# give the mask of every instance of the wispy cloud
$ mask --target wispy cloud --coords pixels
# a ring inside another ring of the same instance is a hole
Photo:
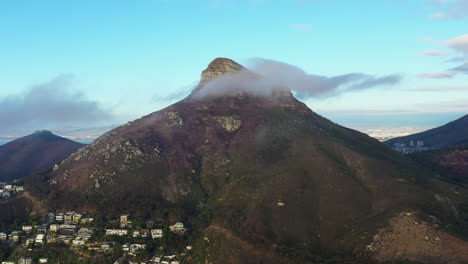
[[[441,56],[449,54],[447,51],[437,50],[429,49],[431,50],[424,50],[420,52],[421,54],[429,56]]]
[[[164,95],[158,94],[154,95],[152,99],[152,102],[157,103],[166,103],[176,101],[182,99],[188,95],[190,94],[190,93],[194,88],[197,84],[199,82],[195,82],[191,84],[180,88],[170,92],[170,93]]]
[[[295,24],[291,24],[291,26],[293,29],[300,30],[308,31],[312,29],[314,27],[310,24],[301,24],[293,23]]]
[[[434,42],[438,42],[439,40],[435,38],[431,37],[419,37],[419,39],[418,37],[419,41],[425,42],[429,42],[433,43]]]
[[[420,78],[435,79],[444,79],[451,78],[455,76],[455,73],[453,72],[440,72],[436,73],[421,73],[416,76]]]
[[[410,91],[419,92],[423,91],[424,92],[438,92],[457,91],[468,91],[468,86],[455,86],[445,85],[441,85],[439,86],[424,86],[408,89],[404,90],[406,91]]]
[[[462,19],[468,16],[468,0],[431,0],[430,2],[435,8],[439,10],[439,11],[429,15],[430,18],[434,20],[441,20],[458,19]]]
[[[1,129],[43,128],[72,125],[83,125],[88,126],[105,122],[112,122],[113,118],[112,114],[95,101],[87,99],[81,91],[73,88],[74,78],[70,75],[61,75],[47,82],[34,86],[23,93],[9,96],[0,101],[0,119]]]

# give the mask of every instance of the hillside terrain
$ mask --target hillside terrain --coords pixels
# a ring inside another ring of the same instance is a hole
[[[409,156],[426,167],[432,169],[436,173],[448,179],[452,180],[456,182],[468,182],[468,145],[461,145],[456,147],[430,151],[426,151],[412,154]]]
[[[27,188],[34,199],[41,201],[51,210],[70,209],[95,212],[102,215],[130,214],[162,221],[182,221],[188,225],[196,254],[192,263],[312,263],[353,258],[368,258],[376,260],[411,260],[432,263],[468,263],[468,255],[455,253],[450,247],[441,245],[435,254],[425,237],[436,233],[446,246],[463,240],[455,235],[461,236],[465,232],[468,212],[459,209],[466,205],[466,189],[438,180],[432,172],[367,135],[338,125],[315,113],[304,104],[296,99],[288,89],[277,86],[268,93],[259,94],[246,89],[226,90],[222,87],[213,87],[213,80],[228,77],[235,85],[238,73],[252,82],[260,78],[232,60],[219,58],[212,62],[202,74],[201,82],[191,95],[179,102],[108,132],[90,145],[80,149],[47,173],[28,179]],[[411,244],[425,241],[426,245],[406,251],[397,245],[401,240]],[[398,220],[410,212],[412,221],[421,221],[427,229]],[[463,242],[457,252],[468,251],[467,244]],[[376,235],[383,238],[384,243],[377,243]],[[210,89],[219,89],[213,93],[205,89],[211,84]]]
[[[22,178],[31,174],[51,167],[56,163],[60,162],[83,146],[82,144],[57,136],[48,131],[38,131],[35,133],[15,140],[4,145],[0,146],[0,182],[5,181],[10,181]]]

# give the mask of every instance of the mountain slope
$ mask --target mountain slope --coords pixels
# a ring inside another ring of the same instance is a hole
[[[450,180],[457,182],[468,182],[468,145],[462,145],[454,148],[444,149],[429,151],[420,152],[409,155],[411,157],[428,168],[432,168],[435,172]]]
[[[468,114],[459,119],[451,122],[439,127],[423,132],[411,135],[391,139],[385,142],[388,146],[392,146],[396,143],[402,143],[406,145],[406,146],[410,146],[410,143],[412,140],[414,145],[418,141],[423,141],[424,146],[432,148],[455,147],[455,146],[468,143]]]
[[[0,146],[0,181],[9,181],[18,179],[29,175],[35,172],[49,168],[58,162],[60,162],[84,145],[55,135],[48,131],[38,131],[36,133],[17,139],[2,146]]]
[[[54,209],[71,208],[96,211],[104,215],[126,213],[167,221],[183,220],[188,226],[195,244],[196,259],[205,259],[212,263],[304,263],[316,260],[317,255],[362,254],[378,228],[385,226],[390,218],[406,210],[414,210],[421,214],[451,220],[453,213],[447,204],[435,198],[437,187],[428,172],[409,159],[364,134],[340,126],[316,114],[304,104],[295,99],[289,90],[279,87],[261,95],[245,89],[229,90],[213,85],[212,81],[227,77],[237,85],[235,75],[242,74],[243,81],[261,78],[239,65],[229,59],[216,59],[204,71],[200,84],[189,97],[166,108],[113,130],[72,155],[53,170],[45,179],[48,183],[32,193],[45,201]],[[208,93],[208,87],[217,91]],[[440,194],[447,201],[452,201]]]

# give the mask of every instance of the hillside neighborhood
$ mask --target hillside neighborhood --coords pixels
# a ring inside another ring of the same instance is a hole
[[[24,186],[19,186],[14,184],[8,183],[0,183],[0,200],[7,200],[12,198],[16,195],[24,191]]]
[[[47,257],[40,255],[41,249],[52,246],[68,250],[67,254],[71,254],[81,259],[86,259],[98,256],[115,258],[115,264],[125,263],[134,264],[179,264],[181,259],[192,249],[192,245],[185,245],[182,250],[177,251],[165,249],[163,245],[168,243],[167,239],[176,239],[183,236],[187,230],[182,222],[177,222],[169,226],[149,220],[145,221],[138,219],[134,223],[129,214],[121,215],[119,219],[114,219],[108,222],[98,222],[92,215],[85,212],[67,211],[69,212],[51,212],[37,220],[26,225],[21,225],[18,229],[0,233],[0,245],[20,249],[17,259],[5,260],[0,264],[24,264],[47,263],[57,263]]]

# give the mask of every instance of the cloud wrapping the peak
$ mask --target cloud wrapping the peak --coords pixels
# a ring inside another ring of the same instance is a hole
[[[82,92],[72,88],[73,76],[69,75],[61,75],[47,82],[34,86],[22,94],[7,97],[0,101],[0,121],[2,130],[19,129],[29,128],[36,129],[47,127],[63,127],[69,125],[82,125],[87,126],[103,122],[112,120],[112,114],[102,108],[97,102],[87,99]]]
[[[391,86],[401,82],[402,76],[398,74],[379,76],[361,73],[351,73],[335,76],[326,76],[310,74],[295,66],[282,62],[258,58],[250,60],[247,66],[249,70],[221,77],[207,83],[195,96],[199,98],[209,96],[220,96],[227,93],[234,92],[246,92],[261,96],[270,96],[277,88],[289,88],[298,98],[305,99],[310,98],[335,96],[343,93],[385,86]]]

